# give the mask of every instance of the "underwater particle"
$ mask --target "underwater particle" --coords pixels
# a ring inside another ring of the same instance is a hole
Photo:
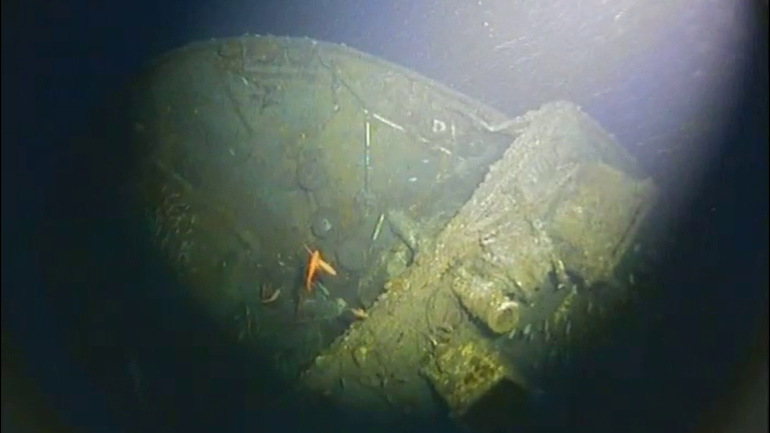
[[[528,338],[531,332],[531,328],[532,328],[531,324],[527,324],[523,330],[523,332],[522,333],[525,338]]]
[[[350,311],[352,315],[355,320],[364,320],[368,318],[368,314],[365,309],[359,308],[351,308]]]
[[[332,213],[330,209],[326,208],[321,208],[314,214],[311,225],[311,231],[316,237],[321,238],[325,238],[332,230],[334,226],[332,222]]]
[[[458,153],[461,157],[466,158],[471,158],[478,157],[482,155],[484,151],[488,146],[483,140],[478,139],[474,140],[469,140],[457,147]]]
[[[369,350],[367,346],[359,346],[352,353],[355,364],[360,367],[365,365],[368,358],[368,354]]]

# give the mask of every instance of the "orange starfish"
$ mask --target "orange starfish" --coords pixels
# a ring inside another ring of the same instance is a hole
[[[328,263],[322,259],[321,254],[319,250],[312,250],[305,245],[305,249],[310,253],[310,256],[307,268],[306,279],[306,288],[307,292],[312,292],[312,283],[316,277],[319,269],[331,275],[336,276],[337,274],[336,270]]]

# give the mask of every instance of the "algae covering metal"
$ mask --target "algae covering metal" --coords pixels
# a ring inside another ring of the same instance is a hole
[[[537,386],[547,359],[577,332],[588,297],[579,288],[614,281],[613,272],[630,248],[656,190],[627,153],[592,120],[571,103],[557,102],[513,119],[416,74],[346,47],[305,39],[254,36],[195,44],[163,56],[132,87],[133,142],[145,153],[128,191],[155,244],[191,296],[216,320],[236,344],[271,353],[273,371],[298,383],[299,395],[310,395],[312,402],[369,419],[390,422],[440,416],[446,404],[454,417],[474,429],[470,408],[498,384],[508,380],[526,390]],[[306,289],[307,252],[316,250],[338,272],[321,276]],[[622,287],[596,302],[599,307],[624,297]]]
[[[530,407],[527,403],[528,393],[526,381],[509,362],[504,359],[496,349],[482,339],[476,339],[459,344],[444,344],[437,346],[432,358],[432,362],[426,363],[421,372],[452,410],[451,415],[461,425],[478,432],[487,431],[506,431],[514,427],[525,427],[530,425],[527,412]]]
[[[373,306],[364,322],[353,325],[346,335],[324,352],[302,378],[304,384],[344,406],[371,410],[378,415],[410,413],[417,408],[426,414],[439,410],[431,395],[431,387],[444,398],[452,414],[461,419],[471,402],[511,370],[527,380],[514,380],[524,388],[533,386],[546,373],[539,368],[553,350],[568,347],[573,324],[584,311],[575,307],[579,289],[595,285],[597,281],[614,282],[613,272],[654,200],[655,188],[649,179],[642,178],[631,157],[572,103],[556,102],[497,126],[484,122],[489,129],[509,131],[512,143],[501,159],[492,165],[483,183],[436,237],[424,236],[421,250],[415,262],[384,285],[388,289]],[[447,362],[446,353],[474,352],[473,340],[495,340],[503,358],[491,358],[485,349]],[[468,358],[483,359],[488,377],[469,376]],[[598,301],[606,306],[617,299],[607,296]],[[512,368],[491,359],[504,359],[516,365]],[[334,385],[340,381],[347,384],[343,389]],[[502,342],[493,335],[504,333]],[[619,285],[613,295],[623,293]],[[478,377],[469,384],[466,377]],[[452,388],[447,383],[463,384]]]
[[[365,308],[377,297],[389,273],[380,271],[383,254],[409,234],[414,221],[420,221],[420,236],[434,234],[468,198],[483,177],[486,167],[500,156],[511,140],[507,134],[488,130],[476,120],[480,116],[492,122],[504,121],[505,116],[423,77],[347,47],[305,39],[251,36],[193,44],[161,57],[131,85],[129,111],[133,127],[132,141],[144,156],[128,190],[157,247],[188,291],[237,342],[272,352],[276,369],[291,379],[355,319],[352,308]],[[306,248],[317,250],[338,271],[336,276],[322,275],[310,294],[303,290],[308,255]],[[401,262],[390,261],[391,273],[410,262],[408,256]]]

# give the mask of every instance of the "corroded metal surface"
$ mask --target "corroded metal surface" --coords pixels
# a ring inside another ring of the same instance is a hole
[[[444,345],[463,346],[463,341],[486,338],[454,296],[458,294],[469,312],[497,332],[521,333],[531,342],[535,334],[549,334],[539,349],[557,347],[547,340],[570,324],[571,317],[581,314],[574,308],[575,284],[568,272],[586,271],[586,279],[613,280],[612,270],[638,225],[637,215],[643,214],[654,196],[654,188],[646,180],[636,177],[632,160],[606,135],[592,136],[596,124],[576,107],[567,103],[553,103],[510,122],[507,127],[515,138],[501,160],[492,165],[484,181],[469,200],[434,239],[424,239],[415,263],[385,285],[389,289],[374,305],[367,320],[352,327],[347,334],[322,354],[303,377],[303,384],[343,406],[367,408],[396,418],[405,412],[429,414],[438,410],[421,371],[440,360]],[[604,242],[600,251],[608,260],[582,261],[583,256],[597,253],[589,232],[572,233],[561,229],[558,209],[590,205],[599,212],[593,218],[607,222],[597,226],[624,227],[620,230],[597,234]],[[579,173],[597,171],[605,181],[616,181],[619,172],[624,182],[614,182],[610,192],[587,181]],[[544,361],[540,350],[528,350],[510,358],[526,367]],[[590,200],[562,202],[565,190],[588,189]],[[468,305],[474,291],[496,291],[473,306]],[[510,320],[500,321],[496,313],[514,305]],[[585,253],[577,259],[561,253],[566,248]],[[463,413],[465,403],[453,407],[451,397],[448,402],[452,410]],[[349,385],[344,388],[335,386],[340,380]],[[479,381],[497,382],[494,376]],[[444,369],[444,375],[461,374]],[[438,380],[436,372],[430,376],[433,382]]]
[[[276,369],[292,377],[339,333],[351,316],[329,317],[342,302],[352,307],[367,307],[386,281],[377,273],[362,283],[360,277],[381,262],[382,254],[400,241],[386,221],[375,240],[371,234],[381,215],[407,215],[420,221],[435,220],[434,233],[472,193],[489,163],[498,158],[511,138],[505,133],[488,132],[475,118],[503,121],[505,116],[415,73],[343,46],[306,39],[250,36],[194,44],[161,57],[129,87],[133,146],[145,153],[132,175],[129,190],[133,206],[150,231],[151,238],[193,298],[240,343],[274,350]],[[330,299],[299,299],[307,257],[305,245],[319,250],[340,271],[338,277],[321,279]],[[263,294],[278,294],[277,298],[265,304]]]
[[[410,71],[342,46],[294,38],[246,37],[191,45],[162,57],[133,86],[129,111],[134,128],[131,138],[144,153],[127,189],[136,214],[188,293],[237,344],[270,353],[272,371],[293,382],[302,371],[298,389],[338,409],[385,421],[440,416],[442,407],[425,372],[432,371],[432,383],[454,383],[463,369],[429,370],[446,348],[480,344],[510,365],[504,371],[521,371],[522,383],[537,383],[545,361],[569,352],[553,342],[579,334],[578,318],[609,303],[578,291],[578,286],[613,280],[613,271],[629,249],[654,195],[654,186],[641,174],[632,158],[592,120],[572,104],[560,102],[512,119]],[[311,291],[304,288],[307,248],[317,249],[338,271],[336,276],[323,275]],[[478,384],[495,384],[504,376],[478,377]],[[457,415],[466,409],[450,407]],[[613,299],[624,298],[619,289]]]
[[[470,341],[456,341],[452,344],[443,344],[436,347],[432,361],[425,364],[421,371],[436,391],[452,410],[451,414],[455,421],[475,432],[490,432],[510,430],[512,426],[520,426],[527,421],[526,413],[529,408],[527,401],[529,392],[526,381],[510,362],[504,359],[497,350],[484,340],[475,339]]]

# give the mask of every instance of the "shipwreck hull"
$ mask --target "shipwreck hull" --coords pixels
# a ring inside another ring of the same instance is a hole
[[[437,390],[457,420],[468,420],[471,428],[486,431],[471,414],[477,401],[485,406],[484,397],[505,382],[525,393],[538,388],[538,383],[569,356],[570,347],[581,344],[579,335],[603,322],[587,308],[607,308],[625,299],[623,285],[599,298],[585,289],[598,282],[615,282],[614,271],[654,201],[655,189],[650,180],[640,176],[631,158],[587,116],[571,103],[553,103],[505,123],[513,142],[500,160],[491,165],[484,182],[434,239],[427,241],[416,262],[386,284],[387,290],[370,309],[368,319],[355,325],[338,341],[320,355],[304,375],[302,384],[330,398],[338,405],[386,418],[419,412],[427,417],[443,408],[430,391]],[[512,402],[498,411],[510,424],[527,422],[520,413],[509,419],[519,397],[512,397]],[[489,341],[496,341],[496,349],[489,349]]]
[[[138,239],[147,243],[180,284],[181,292],[220,327],[228,343],[261,354],[264,376],[279,376],[294,385],[275,404],[292,405],[297,398],[359,421],[375,419],[387,425],[443,416],[446,410],[460,423],[482,432],[480,421],[501,413],[485,411],[491,395],[500,395],[521,411],[512,411],[497,424],[523,423],[530,394],[543,385],[550,371],[566,363],[584,334],[607,323],[601,312],[629,299],[628,288],[616,275],[655,199],[655,186],[626,151],[573,103],[555,102],[512,118],[413,72],[344,46],[303,39],[252,36],[193,44],[161,57],[130,85],[93,140],[107,145],[119,130],[132,156],[103,164],[118,167],[120,207]],[[339,275],[324,275],[308,293],[304,282],[309,248],[320,250]],[[599,294],[586,289],[598,285],[610,287]]]

